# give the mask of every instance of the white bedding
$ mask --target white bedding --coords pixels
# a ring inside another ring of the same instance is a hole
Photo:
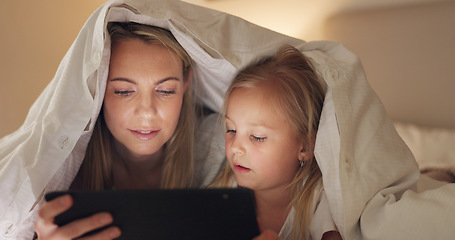
[[[394,124],[397,131],[410,149],[419,165],[421,172],[433,178],[440,180],[451,182],[455,182],[455,129],[437,128],[424,127],[409,123],[395,122]]]

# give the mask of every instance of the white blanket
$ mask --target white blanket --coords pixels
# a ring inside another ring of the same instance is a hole
[[[110,44],[105,28],[108,21],[133,21],[168,28],[196,62],[194,81],[201,91],[197,92],[199,98],[209,107],[216,111],[220,108],[223,94],[235,72],[257,58],[276,52],[278,47],[285,43],[295,46],[311,59],[320,77],[327,85],[327,92],[317,139],[315,153],[323,174],[324,187],[335,222],[344,239],[449,239],[455,235],[455,221],[452,216],[455,211],[455,185],[448,185],[429,191],[422,192],[416,184],[419,179],[418,167],[410,151],[396,132],[379,99],[369,86],[359,59],[341,44],[321,41],[308,43],[256,26],[234,16],[173,0],[114,0],[108,2],[95,11],[86,23],[61,63],[54,78],[32,107],[23,126],[15,132],[0,140],[0,239],[30,239],[39,203],[45,191],[68,188],[80,165],[96,118],[100,110],[106,82]]]

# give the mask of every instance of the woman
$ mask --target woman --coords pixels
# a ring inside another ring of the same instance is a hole
[[[191,58],[167,30],[155,27],[132,23],[120,23],[110,22],[107,28],[111,38],[111,56],[103,106],[97,121],[80,170],[71,188],[76,189],[102,190],[109,189],[127,189],[182,188],[191,186],[193,173],[194,104],[190,88],[191,68]],[[104,213],[57,228],[53,221],[55,216],[71,207],[71,199],[67,196],[62,199],[57,199],[43,205],[39,213],[35,228],[40,239],[71,239],[102,226],[93,223],[92,219],[102,216],[113,219]],[[112,236],[118,237],[119,229],[114,227],[98,234],[93,237],[101,237],[107,232]],[[62,200],[67,205],[60,205]],[[69,234],[67,228],[71,229]]]
[[[107,26],[112,40],[109,72],[103,106],[79,174],[75,179],[82,183],[79,188],[96,190],[116,188],[151,188],[164,187],[171,188],[191,186],[193,166],[194,105],[191,89],[191,58],[167,30],[131,23],[111,23]],[[156,172],[153,179],[146,179],[150,172]],[[142,180],[137,174],[146,169]]]

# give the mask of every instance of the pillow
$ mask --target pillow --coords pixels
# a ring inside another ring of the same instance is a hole
[[[438,180],[450,182],[455,182],[455,129],[430,127],[425,127],[410,123],[399,122],[395,122],[394,125],[399,134],[408,146],[415,157],[421,171],[424,174]]]

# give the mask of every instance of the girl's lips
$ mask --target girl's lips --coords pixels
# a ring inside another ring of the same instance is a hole
[[[152,139],[158,134],[159,130],[130,130],[130,131],[134,136],[140,140],[147,141]]]
[[[244,167],[238,164],[234,164],[234,171],[238,173],[247,173],[251,171],[251,169]]]

